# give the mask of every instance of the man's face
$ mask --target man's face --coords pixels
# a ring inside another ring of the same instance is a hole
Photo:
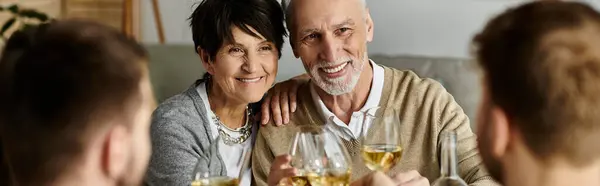
[[[492,118],[492,111],[493,103],[490,96],[489,91],[487,87],[484,82],[483,91],[482,100],[478,111],[477,126],[478,148],[484,164],[491,175],[496,181],[502,182],[503,178],[503,167],[500,161],[493,154],[492,150],[495,138],[495,133],[493,125],[495,124]],[[486,80],[482,80],[483,82]]]
[[[119,185],[140,185],[147,168],[151,152],[150,135],[149,128],[150,130],[151,115],[156,105],[148,76],[142,79],[140,84],[142,101],[138,110],[134,111],[135,115],[131,132],[131,156],[129,157],[127,169],[128,169],[121,178]]]
[[[332,95],[339,95],[351,92],[358,81],[364,66],[368,63],[367,50],[367,42],[371,41],[373,36],[372,21],[365,6],[358,0],[295,0],[291,6],[293,15],[291,30],[292,40],[291,44],[294,50],[295,56],[301,59],[306,70],[310,75],[315,84],[326,92]]]

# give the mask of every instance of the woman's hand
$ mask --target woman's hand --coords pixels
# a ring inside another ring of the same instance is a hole
[[[291,156],[287,155],[281,155],[276,157],[272,165],[271,164],[270,172],[268,178],[268,185],[271,186],[276,186],[283,182],[287,182],[292,181],[287,178],[294,176],[296,173],[296,169],[290,166],[291,158]],[[291,183],[289,183],[285,185],[291,185]]]
[[[304,83],[308,82],[310,80],[310,76],[307,74],[303,74],[280,83],[278,83],[268,91],[267,97],[263,101],[261,110],[262,114],[261,123],[264,125],[268,123],[269,119],[273,119],[276,126],[289,123],[290,113],[296,112],[297,104],[297,97],[298,87]]]

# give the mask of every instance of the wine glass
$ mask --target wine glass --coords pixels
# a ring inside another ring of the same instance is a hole
[[[350,182],[351,170],[352,161],[347,151],[340,138],[326,128],[321,135],[322,142],[325,155],[325,186],[348,186]]]
[[[192,181],[191,186],[238,186],[240,183],[240,178],[242,178],[244,171],[248,169],[250,165],[251,151],[245,151],[242,155],[242,161],[238,161],[238,166],[241,168],[237,178],[230,177],[226,175],[220,175],[218,172],[209,170],[208,166],[211,162],[216,161],[220,161],[214,155],[209,157],[208,159],[204,158],[199,158],[195,168],[192,175]],[[217,137],[209,147],[212,152],[219,152],[219,145],[224,145],[224,143],[220,137]]]
[[[393,108],[386,108],[376,107],[364,111],[364,116],[362,142],[362,157],[367,167],[372,170],[387,172],[401,160],[403,151],[401,145],[399,111]]]
[[[292,158],[291,161],[291,166],[297,169],[297,174],[291,177],[292,185],[295,186],[321,185],[320,184],[324,175],[324,168],[323,153],[321,149],[317,147],[319,138],[319,129],[315,128],[303,127],[297,132],[292,143],[290,154]]]
[[[350,159],[346,150],[339,139],[334,134],[319,127],[302,127],[300,131],[296,133],[290,152],[292,159],[291,166],[297,169],[297,174],[291,178],[292,186],[319,186],[323,185],[332,186],[345,186],[349,185],[350,179]]]

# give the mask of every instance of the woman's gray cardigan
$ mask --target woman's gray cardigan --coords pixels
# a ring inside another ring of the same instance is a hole
[[[190,185],[192,178],[192,173],[199,160],[206,166],[201,166],[204,170],[225,177],[227,174],[226,168],[216,145],[211,147],[213,141],[211,137],[211,129],[208,121],[209,117],[205,114],[205,106],[196,88],[199,84],[205,82],[202,79],[197,81],[185,91],[168,99],[159,105],[152,115],[151,131],[152,153],[145,179],[144,178],[145,185],[176,186]],[[259,103],[251,105],[254,109]]]

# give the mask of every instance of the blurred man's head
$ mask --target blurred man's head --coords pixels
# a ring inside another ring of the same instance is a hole
[[[574,168],[582,168],[600,160],[600,82],[600,14],[589,6],[574,2],[532,2],[507,11],[491,20],[484,29],[474,40],[476,58],[483,70],[483,101],[480,108],[478,124],[479,147],[483,158],[489,170],[498,180],[502,179],[510,160],[527,157],[549,167],[554,166],[558,162],[564,163]]]
[[[5,47],[0,63],[0,100],[0,132],[5,153],[4,160],[9,168],[11,180],[19,185],[45,185],[76,181],[82,184],[92,181],[99,185],[134,185],[141,182],[150,153],[149,128],[150,117],[154,104],[151,86],[149,82],[146,52],[140,45],[113,29],[94,23],[72,20],[70,21],[59,21],[13,34]]]
[[[283,4],[286,15],[286,22],[290,35],[290,42],[295,56],[301,59],[306,70],[311,77],[314,83],[326,92],[332,95],[338,95],[351,92],[357,83],[364,66],[368,65],[367,48],[367,43],[373,39],[373,24],[364,0],[284,0]]]

